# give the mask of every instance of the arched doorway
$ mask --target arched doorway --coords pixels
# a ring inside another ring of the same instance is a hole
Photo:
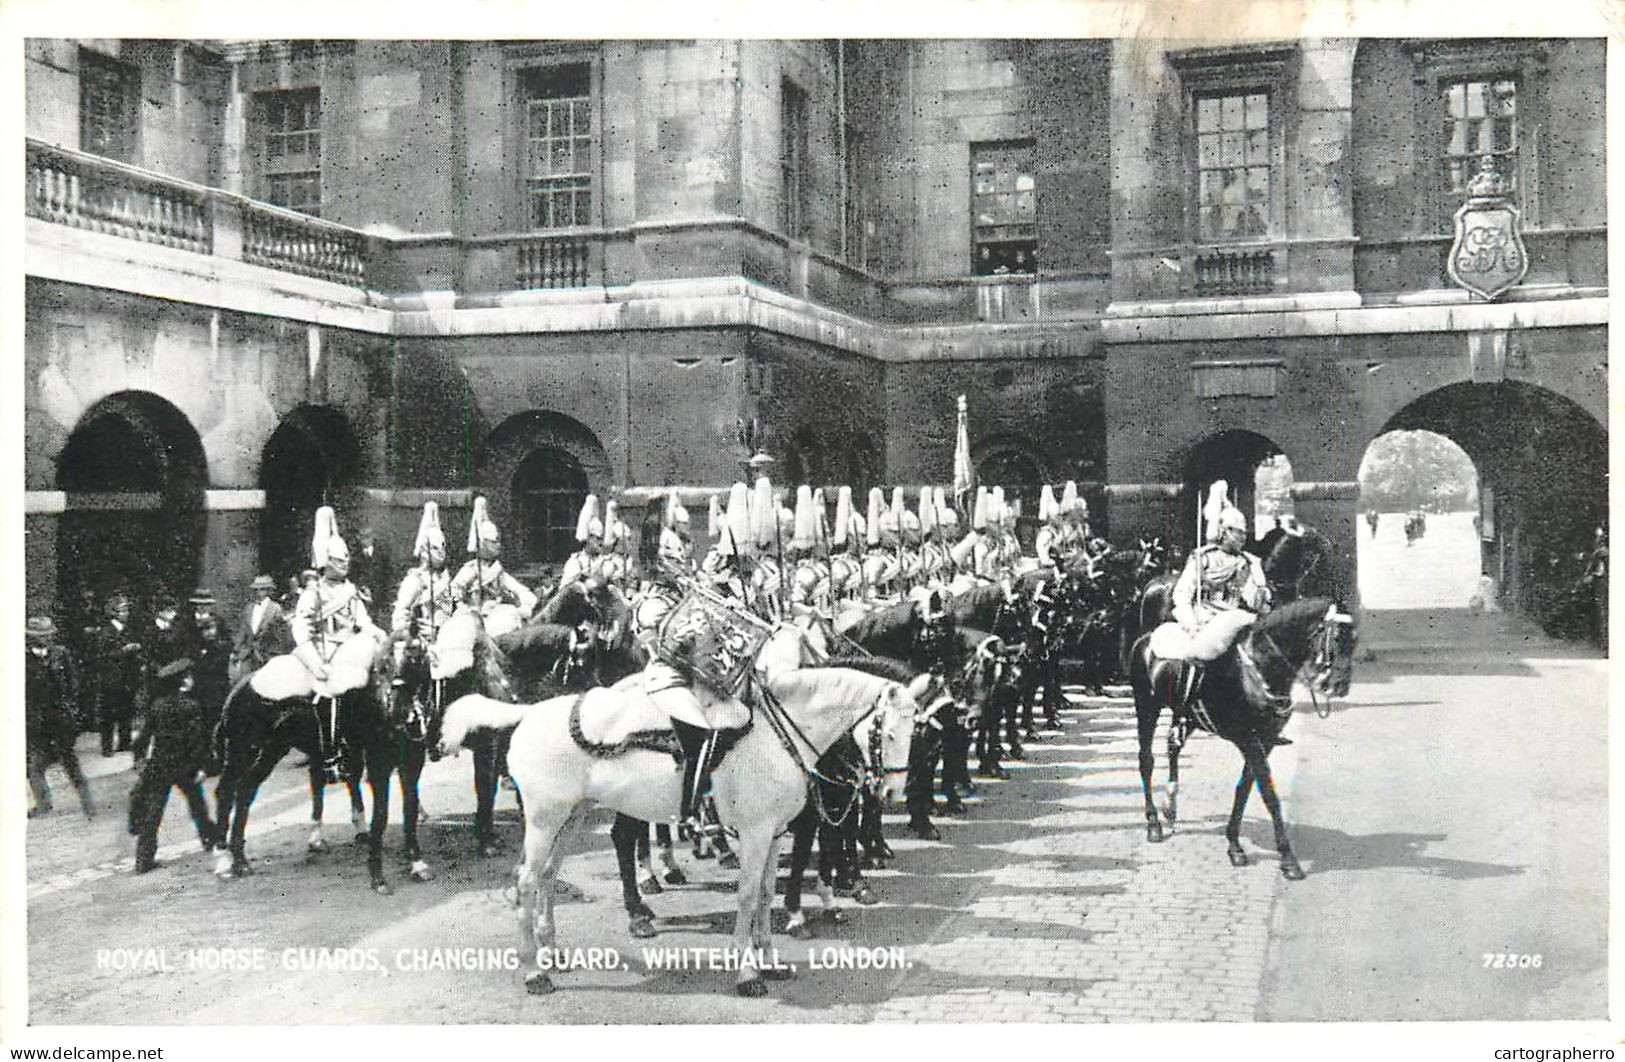
[[[990,488],[1002,486],[1007,506],[1019,503],[1021,515],[1017,524],[1020,536],[1024,544],[1028,543],[1036,532],[1039,498],[1046,475],[1031,447],[1019,439],[990,439],[978,445],[972,457],[978,483]]]
[[[1480,531],[1484,572],[1496,580],[1501,604],[1530,616],[1557,633],[1577,634],[1574,592],[1582,576],[1599,528],[1606,527],[1608,508],[1607,429],[1573,401],[1543,388],[1519,382],[1453,384],[1425,394],[1393,415],[1380,433],[1410,429],[1430,430],[1455,442],[1475,464],[1479,480]],[[1600,600],[1606,600],[1606,587],[1598,587]]]
[[[295,408],[284,418],[262,449],[259,481],[266,498],[260,526],[260,568],[283,585],[287,578],[308,567],[315,511],[323,505],[335,504],[336,489],[353,483],[359,464],[359,445],[344,413],[329,407],[304,405]],[[341,526],[341,532],[353,533],[355,529]]]
[[[608,457],[596,434],[583,424],[558,412],[531,410],[507,417],[486,439],[477,456],[477,486],[489,497],[493,516],[503,533],[504,552],[510,568],[527,575],[526,569],[562,563],[575,548],[574,530],[581,503],[587,493],[606,494],[610,489],[611,470]]]
[[[197,585],[205,531],[204,494],[208,482],[207,463],[199,435],[183,413],[163,398],[144,392],[119,392],[100,401],[80,419],[57,460],[57,483],[68,496],[59,538],[59,592],[63,601],[77,601],[87,592],[100,601],[115,589],[127,589],[145,604],[162,592],[184,597]]]
[[[1200,512],[1210,486],[1221,478],[1227,483],[1232,501],[1248,517],[1250,534],[1257,540],[1273,529],[1275,516],[1291,512],[1292,465],[1288,456],[1270,438],[1248,430],[1227,430],[1208,437],[1192,447],[1187,456],[1178,524],[1182,538],[1181,547],[1187,550],[1200,541],[1203,533]]]
[[[1470,456],[1448,437],[1422,429],[1399,429],[1381,434],[1368,445],[1359,468],[1361,522],[1358,527],[1358,573],[1361,601],[1367,609],[1436,608],[1465,608],[1477,588],[1482,568],[1479,511],[1479,473]]]
[[[578,460],[567,451],[545,445],[532,451],[520,461],[510,484],[518,549],[509,552],[522,563],[558,563],[566,559],[575,548],[574,532],[581,505],[588,492],[588,478]]]

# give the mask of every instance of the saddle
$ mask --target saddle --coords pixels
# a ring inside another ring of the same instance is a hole
[[[468,608],[458,610],[439,630],[429,650],[430,677],[437,680],[453,677],[473,667],[473,650],[478,634],[481,618]],[[504,603],[487,605],[483,614],[486,633],[490,637],[495,638],[518,629],[523,623],[523,617],[515,606]]]
[[[1257,619],[1254,613],[1239,609],[1218,612],[1192,635],[1174,621],[1164,622],[1152,631],[1148,646],[1154,657],[1164,660],[1210,662],[1222,656]]]
[[[583,693],[572,703],[568,725],[571,737],[578,747],[597,758],[614,758],[637,749],[671,755],[679,768],[684,764],[683,750],[667,713],[657,705],[652,695],[639,684],[641,673],[608,688],[621,695],[621,708],[618,712],[606,697],[607,689],[597,688]],[[717,741],[711,760],[713,770],[720,764],[728,751],[753,728],[748,718],[744,726],[719,729]],[[584,706],[592,721],[593,736],[588,735],[583,720]]]
[[[357,633],[336,648],[331,659],[326,662],[327,680],[319,681],[296,655],[291,653],[275,656],[253,673],[249,680],[250,687],[263,698],[272,702],[296,698],[333,698],[368,685],[376,656],[388,637],[378,628],[368,628]]]

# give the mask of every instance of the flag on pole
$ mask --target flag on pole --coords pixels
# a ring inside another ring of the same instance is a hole
[[[975,475],[971,460],[968,432],[967,401],[965,394],[957,398],[957,427],[953,475],[953,495],[959,508],[968,515],[970,502],[976,486]]]

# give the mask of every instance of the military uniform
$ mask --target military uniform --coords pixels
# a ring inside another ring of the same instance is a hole
[[[1241,609],[1257,613],[1267,608],[1269,592],[1260,561],[1250,553],[1229,551],[1218,545],[1206,545],[1189,558],[1175,585],[1172,596],[1174,619],[1188,630],[1197,629],[1219,612]]]
[[[902,569],[896,551],[887,545],[874,545],[869,548],[863,562],[864,580],[871,600],[891,598],[898,593],[897,581]]]
[[[765,554],[757,557],[749,583],[749,600],[754,611],[763,618],[775,623],[783,618],[784,605],[782,581],[783,577],[781,565],[778,559]]]
[[[206,851],[219,840],[198,780],[210,756],[210,734],[202,707],[179,681],[187,673],[184,669],[158,679],[159,691],[152,701],[133,749],[138,762],[145,761],[130,799],[129,826],[137,838],[135,871],[140,874],[156,866],[157,837],[170,788],[178,788],[185,798],[200,840]],[[163,671],[187,663],[183,660],[169,664]]]
[[[399,586],[392,615],[391,633],[411,635],[432,643],[435,634],[453,615],[460,598],[453,586],[454,577],[444,568],[435,570],[427,566],[420,566],[409,571]]]
[[[30,637],[25,660],[25,738],[28,781],[36,802],[30,816],[50,811],[52,806],[50,791],[45,772],[52,762],[60,762],[78,793],[85,815],[91,816],[93,811],[87,783],[78,761],[74,745],[77,732],[76,713],[80,693],[77,674],[69,651],[62,645],[35,640]]]
[[[481,561],[476,559],[466,562],[452,582],[451,593],[457,603],[477,608],[503,602],[514,606],[527,618],[534,611],[537,604],[536,595],[506,572],[499,560]]]

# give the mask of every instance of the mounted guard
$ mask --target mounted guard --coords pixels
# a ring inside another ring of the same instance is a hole
[[[1269,588],[1259,560],[1243,550],[1248,531],[1245,516],[1228,500],[1226,483],[1222,479],[1212,484],[1204,511],[1206,545],[1191,554],[1172,590],[1173,622],[1164,624],[1154,632],[1149,648],[1159,658],[1189,661],[1193,666],[1184,669],[1184,703],[1193,704],[1200,690],[1202,665],[1217,659],[1230,649],[1242,633],[1270,606]]]
[[[832,555],[830,561],[830,588],[832,599],[844,602],[857,602],[865,598],[864,548],[868,527],[863,516],[854,510],[850,486],[842,485],[838,491],[836,520],[832,536]]]
[[[866,547],[863,571],[867,594],[869,600],[893,600],[897,594],[896,581],[901,571],[897,552],[899,530],[898,515],[887,508],[881,488],[873,487],[869,492]]]
[[[447,567],[446,540],[440,524],[437,502],[427,501],[424,506],[413,548],[419,566],[410,570],[400,583],[393,610],[391,628],[394,644],[395,686],[404,685],[402,670],[409,649],[420,650],[431,656],[439,634],[455,613],[457,601],[452,588],[453,578]]]
[[[588,494],[584,500],[578,515],[575,538],[579,545],[579,549],[567,559],[560,575],[560,587],[598,577],[604,548],[605,526],[599,515],[599,501],[596,495]]]

